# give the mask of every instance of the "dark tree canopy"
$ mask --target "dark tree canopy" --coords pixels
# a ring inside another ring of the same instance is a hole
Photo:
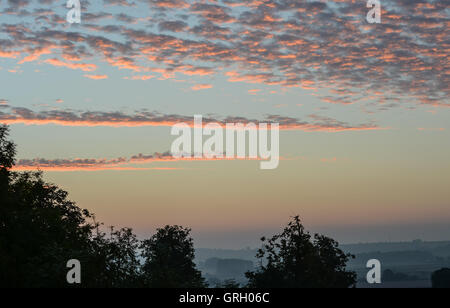
[[[91,261],[87,262],[93,274],[97,271],[96,275],[92,275],[95,279],[92,284],[95,286],[99,286],[111,288],[131,288],[143,286],[141,274],[141,264],[139,261],[138,250],[140,242],[132,231],[132,229],[126,228],[115,230],[112,226],[108,235],[98,231],[92,242],[93,250],[94,254]]]
[[[7,193],[1,195],[0,224],[0,253],[1,281],[2,285],[39,287],[44,286],[61,286],[65,284],[65,266],[68,259],[81,258],[87,254],[90,248],[91,226],[85,222],[90,216],[88,211],[80,209],[72,202],[67,199],[67,193],[53,185],[44,182],[40,173],[11,173],[9,177],[9,185]]]
[[[338,248],[338,243],[330,238],[317,234],[313,237],[306,231],[301,223],[300,219],[297,215],[288,225],[281,234],[273,236],[272,238],[267,240],[263,238],[263,246],[259,251],[257,257],[260,261],[260,266],[258,270],[254,272],[248,272],[247,277],[249,280],[249,287],[256,288],[346,288],[355,286],[356,280],[356,274],[346,270],[346,265],[349,260],[353,256],[346,254]]]
[[[432,282],[432,287],[435,288],[450,288],[450,268],[443,268],[439,270],[434,272],[433,273],[431,278]]]
[[[101,225],[95,222],[93,215],[86,210],[81,209],[73,202],[68,199],[68,193],[55,185],[44,182],[41,172],[13,172],[9,170],[14,166],[15,144],[8,140],[8,128],[0,125],[0,287],[68,287],[66,276],[68,270],[66,266],[68,260],[78,259],[82,267],[82,287],[141,287],[145,286],[160,287],[176,283],[188,286],[201,286],[203,281],[199,272],[195,270],[193,262],[193,246],[188,230],[180,227],[165,227],[149,240],[144,242],[144,256],[139,255],[141,243],[131,229],[112,230],[107,234],[99,230]],[[167,271],[167,276],[154,266],[161,261]],[[151,259],[145,260],[146,255]]]
[[[195,254],[193,241],[189,234],[191,230],[178,226],[167,226],[161,229],[158,229],[156,234],[148,240],[143,241],[141,248],[143,250],[142,254],[146,261],[143,267],[144,276],[147,285],[151,287],[178,288],[198,288],[206,286],[200,271],[197,270],[194,262]]]
[[[4,125],[0,125],[0,170],[5,170],[11,168],[14,164],[14,158],[16,153],[15,144],[9,140],[7,138],[9,134],[9,129],[8,127]]]
[[[14,143],[7,139],[9,134],[9,128],[4,125],[0,125],[0,196],[4,196],[7,194],[8,186],[9,169],[14,165],[14,159],[16,151]]]

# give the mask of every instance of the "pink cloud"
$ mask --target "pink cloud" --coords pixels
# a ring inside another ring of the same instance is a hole
[[[84,77],[94,80],[101,80],[108,79],[108,76],[106,75],[84,75]]]
[[[213,86],[211,84],[197,84],[190,88],[194,91],[198,91],[200,90],[211,89]]]

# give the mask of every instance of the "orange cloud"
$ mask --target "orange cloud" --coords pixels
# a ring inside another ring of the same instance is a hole
[[[420,131],[445,131],[445,128],[425,128],[421,127],[417,129]]]
[[[213,87],[211,84],[197,84],[190,88],[194,91],[204,90],[205,89],[209,89]]]
[[[8,113],[4,112],[0,114],[0,122],[6,124],[13,124],[40,125],[53,124],[65,126],[83,126],[90,127],[97,126],[120,127],[164,126],[172,126],[176,124],[183,123],[193,127],[194,123],[192,116],[173,115],[167,115],[143,111],[131,115],[120,112],[76,112],[68,110],[56,110],[36,112],[26,108],[14,107]],[[245,124],[252,123],[256,124],[263,123],[278,123],[281,130],[321,131],[328,132],[358,131],[388,129],[382,128],[372,123],[356,125],[352,125],[347,123],[330,118],[313,115],[309,116],[312,121],[302,121],[296,118],[273,115],[269,115],[263,120],[250,119],[243,117],[228,117],[224,119],[214,118],[203,118],[204,125],[213,122],[225,127],[227,123],[240,123]]]
[[[44,61],[46,63],[55,66],[60,67],[64,67],[76,70],[78,69],[84,71],[90,72],[96,70],[97,66],[94,64],[77,63],[65,62],[55,58],[51,58],[53,59],[48,59]]]
[[[84,77],[94,80],[101,80],[108,79],[108,76],[106,75],[84,75]]]
[[[124,77],[124,79],[135,80],[140,80],[145,81],[153,78],[156,76],[150,75],[142,75],[140,76]]]
[[[0,50],[0,58],[16,58],[19,54],[20,56],[20,53],[15,51],[4,51]]]
[[[322,158],[321,161],[321,162],[328,163],[332,163],[337,162],[337,158],[335,157],[334,157],[330,159],[326,158]]]
[[[37,158],[37,159],[20,159],[13,168],[14,171],[31,171],[36,170],[62,172],[85,171],[101,171],[105,170],[128,171],[157,170],[180,170],[184,168],[172,167],[136,167],[132,165],[156,163],[185,162],[200,161],[220,161],[243,160],[257,160],[259,159],[243,158],[236,157],[232,158],[225,157],[217,157],[211,158],[203,157],[199,158],[191,157],[174,158],[168,151],[164,153],[156,153],[149,155],[138,154],[129,158],[103,159],[58,159],[50,160]]]
[[[16,166],[11,170],[16,171],[33,171],[37,170],[49,172],[83,172],[106,171],[144,171],[157,170],[161,171],[166,170],[182,170],[185,168],[172,168],[158,167],[154,168],[136,167],[95,167],[53,167],[54,166],[36,167]]]
[[[251,95],[256,95],[262,90],[260,89],[252,89],[247,91],[249,92],[248,93]]]

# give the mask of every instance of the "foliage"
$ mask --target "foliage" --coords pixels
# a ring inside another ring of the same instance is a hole
[[[16,148],[14,143],[7,139],[8,135],[9,135],[9,131],[8,127],[4,125],[0,125],[0,170],[5,170],[11,168],[14,164],[14,159],[16,152]]]
[[[254,272],[248,272],[246,275],[249,280],[249,287],[254,288],[344,288],[353,287],[356,282],[356,274],[346,270],[346,264],[353,256],[345,253],[338,248],[338,243],[330,238],[317,234],[313,237],[306,231],[301,223],[300,219],[297,215],[288,225],[281,234],[273,236],[272,238],[267,240],[263,238],[263,246],[259,251],[257,257],[260,261],[260,265],[258,270]]]
[[[190,236],[190,230],[179,226],[167,226],[157,230],[157,233],[149,239],[144,241],[141,246],[143,256],[146,260],[143,269],[146,285],[153,287],[178,288],[196,288],[205,287],[206,285],[200,271],[197,270],[194,261],[195,253],[192,239]]]
[[[68,199],[68,193],[54,185],[45,182],[40,172],[25,172],[21,173],[10,171],[14,164],[15,146],[8,138],[8,129],[5,125],[0,127],[0,287],[67,287],[66,276],[67,270],[66,265],[68,260],[77,259],[82,263],[82,287],[139,287],[146,286],[159,287],[168,285],[203,286],[201,274],[195,269],[193,244],[187,229],[179,227],[166,227],[149,240],[141,243],[131,229],[111,230],[108,235],[101,231],[101,224],[97,223],[94,216],[86,210],[81,209],[73,202]],[[168,261],[166,265],[168,276],[164,277],[164,273],[155,269],[155,262]],[[140,263],[139,249],[141,245],[144,249],[144,256],[151,258]]]

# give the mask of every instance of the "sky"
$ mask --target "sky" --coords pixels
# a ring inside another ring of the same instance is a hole
[[[381,23],[368,24],[366,0],[307,1],[303,0],[117,0],[81,1],[81,24],[69,24],[65,0],[0,0],[0,123],[10,124],[12,138],[18,145],[16,170],[43,170],[45,179],[67,190],[80,207],[88,209],[107,225],[132,228],[142,237],[167,224],[177,224],[192,228],[196,245],[200,247],[225,248],[257,247],[260,236],[276,233],[295,215],[300,215],[309,230],[329,235],[344,243],[422,239],[429,240],[450,240],[450,160],[449,87],[450,0],[381,0]],[[202,115],[205,122],[280,123],[280,164],[275,170],[260,170],[258,160],[173,159],[167,154],[175,138],[170,128],[177,123],[192,123],[194,115]]]

